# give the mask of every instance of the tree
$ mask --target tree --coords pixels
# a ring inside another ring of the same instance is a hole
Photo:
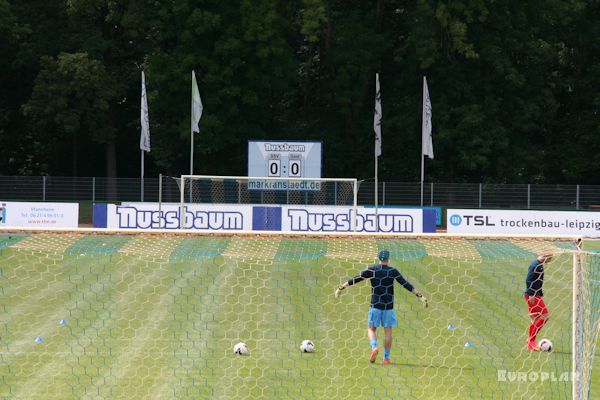
[[[243,0],[220,2],[188,0],[148,3],[141,0],[122,2],[95,0],[0,2],[0,46],[4,56],[0,63],[0,80],[9,95],[0,100],[0,129],[5,131],[0,170],[24,173],[68,173],[137,176],[139,128],[139,70],[146,70],[153,147],[145,171],[178,175],[189,170],[190,71],[195,69],[205,109],[195,141],[196,173],[231,175],[246,174],[247,139],[286,139],[324,141],[323,175],[369,179],[373,173],[373,111],[375,71],[380,73],[383,105],[383,154],[379,161],[379,173],[382,180],[417,181],[420,175],[421,77],[427,75],[433,108],[435,159],[427,163],[426,180],[478,182],[595,182],[598,168],[597,121],[599,74],[597,2],[585,0],[546,1],[542,10],[538,4],[507,0],[492,2],[456,0],[420,0],[410,3],[399,0],[360,1],[356,0]],[[90,100],[78,103],[86,90],[95,93],[99,105]],[[23,103],[27,118],[17,113]],[[105,148],[103,156],[97,156],[99,144]],[[57,104],[43,104],[58,99]]]
[[[63,154],[71,153],[71,175],[79,176],[81,154],[88,165],[94,160],[98,144],[113,143],[116,133],[110,122],[109,108],[116,98],[116,93],[110,89],[114,86],[104,66],[96,60],[91,60],[86,53],[62,53],[56,58],[46,57],[42,58],[42,68],[35,82],[32,97],[23,108],[26,115],[32,118],[36,133],[42,143],[46,143],[43,153],[46,158],[45,162],[58,167]]]
[[[18,24],[17,20],[9,3],[4,0],[0,0],[0,55],[0,84],[3,94],[0,98],[0,174],[12,174],[27,173],[35,168],[36,161],[32,156],[31,138],[24,126],[24,122],[20,117],[19,111],[21,103],[26,95],[23,95],[23,84],[15,77],[20,75],[19,66],[16,61],[20,50],[20,41],[26,33],[26,29]]]
[[[197,6],[191,1],[182,0],[172,3],[164,3],[159,11],[163,21],[157,39],[160,49],[148,57],[149,71],[147,75],[153,79],[153,91],[161,94],[149,100],[154,100],[152,105],[154,126],[153,135],[156,150],[154,156],[158,164],[169,173],[180,174],[188,171],[190,130],[190,71],[195,70],[205,111],[200,123],[200,132],[195,138],[196,173],[215,174],[245,174],[247,170],[247,140],[277,136],[288,139],[294,137],[286,121],[288,94],[294,87],[295,70],[294,51],[288,39],[291,28],[288,21],[293,18],[293,9],[284,1],[259,1],[219,2]]]

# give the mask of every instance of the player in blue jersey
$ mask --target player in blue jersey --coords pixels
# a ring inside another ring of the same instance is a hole
[[[528,312],[531,320],[527,342],[527,351],[540,351],[539,347],[536,341],[536,336],[549,319],[548,315],[549,313],[543,299],[543,292],[542,288],[544,280],[544,265],[550,262],[554,256],[550,253],[545,253],[541,255],[529,265],[528,271],[525,282],[526,288],[524,292],[524,297],[528,306]]]
[[[397,269],[389,266],[389,251],[383,250],[377,255],[381,263],[369,267],[356,276],[339,286],[335,291],[335,297],[338,298],[344,289],[366,279],[369,279],[372,287],[371,304],[368,316],[368,336],[371,347],[371,351],[369,359],[371,363],[375,362],[378,352],[376,330],[378,326],[383,326],[385,334],[383,364],[391,364],[390,356],[392,343],[392,328],[398,324],[394,307],[394,281],[396,281],[407,290],[415,294],[426,308],[428,305],[427,299],[423,296],[407,281],[403,277]]]

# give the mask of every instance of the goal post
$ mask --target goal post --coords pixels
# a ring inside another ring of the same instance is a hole
[[[572,369],[573,375],[572,400],[586,400],[590,398],[593,362],[600,328],[600,254],[593,252],[587,252],[579,250],[573,253],[573,279],[572,332]]]
[[[583,387],[580,378],[582,376],[584,347],[583,338],[583,322],[584,312],[581,302],[581,294],[583,293],[582,262],[583,255],[579,252],[573,252],[573,280],[572,303],[572,372],[573,378],[572,389],[572,400],[579,400],[587,399],[584,395]]]
[[[353,217],[351,221],[351,231],[355,231],[356,225],[358,186],[358,180],[354,178],[289,178],[234,176],[190,175],[182,175],[179,182],[180,196],[180,229],[186,229],[186,205],[203,203],[208,204],[256,204],[345,206],[353,208]]]

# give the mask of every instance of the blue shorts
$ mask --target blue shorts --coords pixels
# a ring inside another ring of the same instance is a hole
[[[398,324],[395,311],[394,309],[386,310],[382,310],[375,308],[371,307],[369,311],[368,318],[368,327],[376,327],[381,326],[385,328],[397,326]]]

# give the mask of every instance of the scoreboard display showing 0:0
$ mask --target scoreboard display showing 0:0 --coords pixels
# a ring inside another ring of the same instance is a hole
[[[259,141],[249,140],[248,145],[248,176],[253,177],[288,178],[295,178],[299,179],[310,178],[321,178],[321,172],[322,142],[294,141]]]
[[[303,177],[302,170],[302,159],[289,159],[288,165],[282,165],[281,159],[273,158],[268,160],[267,171],[267,176],[272,177],[292,177],[299,178]]]

